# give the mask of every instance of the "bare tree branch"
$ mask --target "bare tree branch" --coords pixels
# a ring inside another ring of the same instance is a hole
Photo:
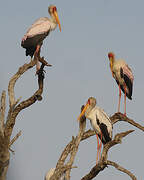
[[[78,150],[79,145],[83,135],[86,125],[86,121],[82,121],[82,119],[79,124],[79,132],[75,140],[74,146],[72,147],[72,151],[71,152],[69,161],[66,163],[66,165],[72,167],[76,154]],[[66,171],[66,179],[69,180],[70,178],[70,169]]]
[[[13,108],[13,106],[15,103],[16,102],[15,99],[14,87],[16,82],[21,76],[23,74],[29,69],[33,67],[35,64],[36,66],[36,58],[34,58],[34,60],[27,64],[25,64],[19,68],[18,72],[13,76],[9,82],[8,89],[9,98],[9,102],[10,108]]]
[[[64,172],[68,169],[73,169],[68,167],[70,166],[67,167],[67,165],[64,165],[64,164],[69,154],[72,150],[74,145],[73,145],[75,142],[75,137],[72,137],[72,139],[67,145],[63,151],[57,163],[56,168],[55,175],[53,177],[55,180],[60,178]],[[81,141],[82,141],[96,134],[95,133],[95,132],[91,130],[89,130],[85,132],[82,137]]]
[[[19,97],[16,101],[14,105],[14,107],[18,104],[22,97]]]
[[[13,153],[11,154],[15,155],[15,151],[13,150],[9,147],[9,150]]]
[[[0,136],[4,137],[4,124],[5,116],[6,102],[6,93],[7,92],[3,91],[1,97],[0,113]]]
[[[19,138],[20,135],[21,137],[21,131],[18,132],[20,133],[17,133],[15,137],[10,141],[9,148],[10,148],[13,143]]]
[[[4,133],[4,138],[0,137],[0,163],[4,165],[0,166],[0,180],[5,180],[8,167],[9,164],[4,163],[7,162],[8,162],[10,157],[10,155],[9,151],[13,151],[9,149],[11,144],[19,137],[20,133],[10,142],[10,138],[15,124],[16,118],[19,112],[23,109],[31,105],[37,101],[42,99],[41,95],[43,91],[43,84],[44,76],[43,69],[45,65],[42,64],[40,69],[38,73],[38,83],[39,87],[37,91],[31,97],[24,101],[22,101],[19,105],[20,98],[17,100],[15,100],[14,91],[14,87],[16,82],[21,76],[21,75],[36,64],[36,60],[34,58],[34,60],[29,63],[30,64],[25,64],[21,67],[20,67],[18,71],[11,79],[9,83],[8,91],[9,97],[9,109],[6,124],[5,122]]]
[[[40,53],[38,57],[36,55],[34,58],[31,62],[20,67],[15,75],[10,79],[8,87],[9,103],[9,108],[6,122],[4,125],[5,109],[5,97],[6,99],[5,91],[3,91],[1,99],[0,116],[0,180],[5,180],[6,178],[6,174],[8,169],[10,156],[10,151],[14,153],[14,152],[10,147],[18,138],[21,134],[21,132],[20,132],[10,141],[11,136],[16,120],[16,118],[20,111],[28,107],[37,101],[43,100],[42,99],[43,86],[44,74],[44,66],[51,66],[44,60],[45,59],[40,57]],[[20,103],[21,97],[16,100],[15,97],[15,95],[14,88],[17,81],[22,75],[36,64],[37,60],[39,60],[43,63],[42,64],[39,71],[37,72],[38,78],[38,89],[31,97],[26,100],[25,100]]]
[[[80,123],[80,126],[83,124],[82,128],[80,127],[79,132],[77,136],[72,138],[71,142],[66,146],[59,159],[54,173],[50,180],[59,180],[59,179],[64,172],[66,174],[65,178],[68,180],[70,179],[70,174],[71,168],[68,169],[68,167],[72,167],[80,142],[90,137],[95,135],[95,133],[93,130],[89,129],[88,131],[84,132],[85,126],[84,122],[86,121],[86,118],[83,116]],[[129,175],[132,179],[132,180],[136,180],[136,178],[131,172],[120,166],[114,162],[110,161],[107,160],[108,154],[109,149],[115,145],[121,143],[122,139],[123,138],[134,131],[135,130],[130,130],[128,131],[116,134],[113,140],[104,145],[101,157],[98,164],[92,168],[90,172],[81,179],[84,180],[90,180],[94,178],[95,177],[109,165],[113,165],[115,167],[119,170],[124,172]],[[121,113],[115,113],[114,115],[110,117],[112,124],[114,124],[119,121],[124,121],[131,124],[136,127],[143,131],[144,131],[144,127],[137,123],[133,120],[127,117]],[[70,156],[69,161],[65,164],[66,158],[67,160],[68,155]]]
[[[64,172],[66,174],[65,178],[68,180],[70,179],[70,174],[71,168],[67,169],[68,167],[72,167],[80,142],[96,134],[95,133],[92,129],[91,131],[91,129],[85,132],[84,131],[86,123],[86,118],[83,116],[80,122],[80,125],[79,132],[76,138],[74,137],[72,137],[72,141],[66,146],[59,159],[54,173],[50,180],[59,180],[59,179]],[[98,164],[92,168],[90,172],[85,176],[81,179],[84,180],[90,180],[92,179],[99,174],[99,172],[103,171],[109,164],[107,162],[108,152],[110,148],[117,144],[121,143],[122,139],[123,138],[134,131],[135,130],[130,130],[128,131],[116,134],[113,140],[104,145],[101,157]],[[136,123],[132,120],[120,113],[115,113],[111,118],[113,124],[119,121],[125,121],[132,124],[133,125],[142,130],[143,128],[142,126]],[[66,158],[67,160],[68,155],[70,155],[69,161],[65,164]],[[125,172],[127,172],[131,173],[132,177],[135,177],[132,173],[125,169]],[[122,167],[121,169],[118,170],[122,170]]]
[[[44,58],[45,57],[39,57],[39,61],[46,66],[51,66],[49,67],[53,66],[47,62]]]
[[[82,141],[90,137],[95,135],[95,131],[90,129],[88,131],[84,132],[84,133],[81,140]]]
[[[81,140],[85,129],[86,123],[86,119],[83,115],[83,117],[81,117],[81,119],[79,123],[79,131],[77,136],[75,137],[77,138],[73,137],[72,136],[72,141],[66,146],[59,159],[57,163],[55,171],[53,175],[50,179],[51,180],[59,180],[63,173],[65,172],[66,176],[66,178],[67,180],[70,179],[70,172],[72,168],[73,163]],[[70,157],[68,162],[64,165],[64,163],[69,154],[70,154]],[[81,110],[81,112],[84,107],[85,106],[82,106]]]
[[[114,124],[119,121],[123,121],[127,122],[136,127],[143,131],[144,131],[144,126],[141,126],[141,125],[137,123],[133,120],[124,115],[125,114],[119,113],[115,113],[114,115],[110,117],[111,120],[113,124]]]
[[[138,128],[143,131],[144,131],[144,127],[141,125],[137,123],[133,120],[125,116],[124,114],[120,113],[115,113],[114,115],[110,117],[110,118],[112,122],[112,124],[114,124],[118,122],[119,121],[124,121],[131,124],[132,125]],[[94,130],[91,130],[91,129],[87,131],[83,134],[82,140],[84,140],[90,137],[91,136],[95,135],[95,134]]]
[[[122,167],[116,163],[112,161],[109,161],[108,159],[107,164],[108,165],[109,165],[113,166],[120,171],[125,173],[130,176],[132,180],[137,180],[137,179],[131,172],[126,169]]]
[[[63,151],[57,163],[56,168],[58,168],[63,166],[65,161],[69,154],[72,150],[73,145],[75,142],[75,137],[72,137],[72,139],[69,143],[68,145],[67,143],[67,145]],[[91,136],[95,135],[95,132],[91,130],[89,130],[85,132],[82,137],[81,141],[82,141],[90,137]]]
[[[115,135],[114,139],[106,144],[104,145],[101,157],[99,163],[91,169],[91,171],[80,180],[90,180],[97,176],[99,173],[105,169],[105,166],[106,168],[108,164],[107,163],[108,150],[115,145],[121,143],[122,138],[133,132],[135,130],[128,130],[130,131],[123,132]]]
[[[100,161],[99,163],[92,168],[88,174],[84,176],[81,180],[91,180],[99,174],[99,172],[103,171],[105,168],[106,167],[107,167],[106,163],[104,163]]]
[[[15,122],[16,118],[20,111],[28,107],[37,101],[42,99],[41,95],[43,91],[43,83],[44,75],[43,71],[44,65],[42,64],[38,74],[38,83],[39,87],[37,91],[29,98],[27,100],[23,101],[14,108],[13,106],[17,103],[16,102],[14,96],[14,86],[19,77],[30,68],[32,68],[35,64],[35,58],[34,60],[29,63],[30,64],[25,64],[21,67],[19,68],[18,72],[14,75],[10,81],[9,86],[10,105],[10,110],[9,110],[7,119],[5,127],[5,134],[7,137],[9,142]]]

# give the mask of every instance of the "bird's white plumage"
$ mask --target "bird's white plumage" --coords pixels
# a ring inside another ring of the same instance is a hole
[[[98,162],[98,157],[100,157],[101,147],[102,143],[105,144],[112,140],[112,129],[113,129],[111,120],[110,119],[106,113],[105,114],[104,110],[97,106],[96,105],[96,99],[94,97],[90,97],[87,102],[85,106],[82,106],[82,110],[80,116],[79,115],[78,120],[82,120],[80,119],[85,115],[86,118],[90,120],[92,126],[96,134],[97,138],[97,152],[96,165]],[[100,145],[99,142],[98,137],[99,137],[101,141]]]
[[[107,127],[108,132],[110,137],[112,138],[112,124],[110,119],[106,113],[105,114],[104,110],[97,106],[96,106],[88,113],[87,113],[86,117],[89,119],[93,128],[97,134],[101,134],[101,131],[99,126],[97,122],[97,119],[101,125],[101,123],[102,123],[106,125]]]
[[[125,79],[121,78],[120,72],[120,68],[123,68],[126,64],[124,60],[116,60],[118,61],[114,61],[113,68],[112,70],[114,74],[113,74],[115,79],[118,80],[121,85],[123,85],[124,84],[124,80]]]
[[[39,34],[48,33],[50,31],[55,29],[57,25],[56,23],[52,22],[49,18],[45,17],[41,17],[43,18],[40,18],[34,22],[28,30],[26,34],[24,35],[27,37],[32,37]]]
[[[118,110],[119,113],[120,109],[121,94],[121,90],[123,91],[124,95],[124,113],[126,116],[126,97],[127,97],[131,100],[132,100],[133,84],[134,77],[132,71],[126,62],[122,59],[120,59],[116,60],[115,58],[115,54],[113,52],[109,52],[108,55],[110,64],[110,68],[112,73],[112,75],[116,81],[119,87],[119,95]]]
[[[118,80],[121,85],[124,85],[124,80],[125,79],[121,78],[120,69],[122,68],[125,74],[127,74],[127,76],[131,79],[132,83],[134,78],[132,72],[132,71],[127,64],[123,59],[117,59],[119,60],[115,60],[113,64],[113,67],[114,77],[117,81]]]
[[[133,83],[134,77],[132,71],[126,62],[122,59],[115,60],[114,58],[112,70],[113,72],[113,76],[118,83],[122,86],[124,87],[126,83],[124,79],[121,74],[121,68],[124,76],[124,73],[129,79],[133,85]],[[126,84],[126,91],[128,95],[129,92],[129,90]]]

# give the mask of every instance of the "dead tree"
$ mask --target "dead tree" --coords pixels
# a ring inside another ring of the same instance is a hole
[[[5,180],[9,164],[10,158],[11,145],[16,141],[21,134],[21,130],[14,138],[11,139],[12,132],[16,121],[17,115],[24,109],[30,106],[36,102],[42,100],[43,87],[44,81],[44,66],[51,66],[44,59],[39,57],[39,60],[42,64],[40,69],[38,72],[38,90],[30,97],[20,103],[21,97],[16,100],[15,97],[14,89],[16,82],[22,75],[36,64],[36,56],[29,64],[25,64],[21,67],[19,69],[15,75],[10,79],[8,87],[9,104],[9,108],[7,118],[5,114],[6,106],[6,93],[7,92],[3,91],[1,96],[0,113],[0,180]],[[79,146],[80,142],[95,135],[95,133],[92,129],[85,132],[86,121],[85,117],[82,117],[79,126],[79,131],[76,137],[73,136],[72,139],[65,148],[60,157],[58,161],[53,175],[49,180],[59,180],[60,176],[65,173],[66,180],[70,180],[70,173],[72,168],[74,168],[73,165]],[[98,164],[94,166],[88,174],[84,176],[81,180],[90,180],[95,177],[108,166],[112,166],[130,176],[132,180],[138,180],[131,172],[112,161],[108,160],[108,152],[110,148],[117,144],[121,143],[122,139],[129,134],[133,132],[133,130],[128,130],[130,131],[123,132],[115,135],[113,140],[104,145],[102,154]],[[117,113],[110,117],[113,124],[117,123],[119,121],[124,121],[129,123],[143,131],[144,131],[144,127],[120,113]],[[70,159],[66,162],[68,155],[69,155]]]
[[[15,75],[10,79],[8,87],[9,105],[8,115],[7,116],[5,121],[6,100],[6,93],[7,92],[3,91],[1,96],[0,115],[0,180],[5,180],[10,160],[10,156],[11,146],[18,138],[21,134],[21,130],[14,138],[11,139],[12,132],[15,124],[16,122],[17,115],[24,109],[30,106],[36,102],[42,100],[43,87],[44,75],[44,66],[51,66],[42,58],[38,57],[40,62],[42,63],[40,70],[38,72],[38,89],[32,96],[25,100],[21,102],[20,103],[21,97],[19,99],[15,99],[15,97],[14,88],[17,80],[27,71],[31,68],[36,65],[36,63],[37,57],[33,57],[35,58],[28,64],[25,64],[19,68],[19,69]]]
[[[65,172],[65,176],[66,180],[70,180],[70,173],[73,167],[74,160],[79,147],[80,142],[95,135],[95,133],[93,130],[89,130],[85,132],[86,120],[87,119],[83,116],[79,124],[79,131],[77,136],[76,137],[72,137],[72,139],[67,145],[63,151],[56,165],[55,171],[54,172],[50,179],[51,180],[59,180],[63,173],[64,174]],[[98,164],[93,167],[92,168],[88,174],[81,178],[81,180],[90,180],[94,178],[102,171],[107,167],[109,166],[113,166],[114,167],[118,170],[122,172],[127,174],[133,180],[137,180],[137,179],[134,174],[133,174],[128,170],[121,166],[115,162],[108,160],[108,153],[109,149],[113,147],[114,145],[119,144],[122,142],[122,138],[126,137],[128,135],[134,131],[135,130],[130,130],[128,131],[119,133],[114,136],[113,140],[104,145],[101,157],[98,163]],[[137,123],[133,120],[120,113],[115,113],[114,115],[110,117],[113,125],[119,121],[124,121],[138,128],[143,131],[144,131],[144,127]],[[68,160],[68,156],[69,154],[69,158]]]

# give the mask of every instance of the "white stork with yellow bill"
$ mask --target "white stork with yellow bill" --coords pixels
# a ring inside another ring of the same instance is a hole
[[[51,31],[55,30],[55,29],[57,26],[58,23],[59,27],[59,28],[61,32],[61,27],[57,12],[57,10],[56,6],[52,5],[48,7],[48,11],[51,17],[52,18],[44,17],[40,18],[35,21],[28,30],[22,39],[21,44],[22,47],[26,49],[26,56],[30,55],[31,57],[32,58],[34,54],[37,55],[39,54],[41,46],[42,46],[43,42],[44,39],[48,36]],[[37,60],[37,71],[39,70],[40,66],[39,67],[39,63]]]
[[[120,112],[120,106],[121,94],[121,90],[123,91],[124,95],[124,115],[126,115],[126,97],[128,97],[128,99],[132,100],[133,84],[134,77],[132,71],[125,61],[122,59],[120,59],[116,60],[115,57],[114,53],[110,52],[109,51],[108,55],[110,63],[110,67],[112,74],[113,77],[116,81],[119,87],[119,97],[118,108],[118,112]]]
[[[110,119],[106,113],[105,114],[104,110],[97,106],[96,105],[96,99],[94,97],[90,97],[87,102],[81,113],[78,118],[79,121],[84,114],[86,118],[89,119],[92,126],[96,134],[97,140],[97,150],[96,165],[98,162],[98,155],[100,158],[100,155],[102,143],[105,144],[110,141],[112,140],[112,131],[113,127]],[[101,141],[101,143],[99,143],[99,142],[99,137]]]

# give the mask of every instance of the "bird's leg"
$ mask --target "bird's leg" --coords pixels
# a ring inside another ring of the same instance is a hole
[[[124,99],[124,114],[126,117],[126,85],[124,85],[124,92],[125,90]]]
[[[101,140],[99,148],[99,159],[101,157],[101,153],[102,141],[102,133],[101,131],[100,140]]]
[[[38,45],[37,45],[35,53],[36,53],[38,57],[39,54],[40,48],[42,46]]]
[[[97,141],[97,151],[96,162],[96,166],[98,163],[98,161],[99,157],[98,159],[99,153],[99,138],[97,134],[96,133]]]
[[[121,94],[120,83],[119,85],[119,97],[118,108],[118,112],[120,112],[120,106]]]
[[[36,67],[36,75],[40,69],[40,63],[38,59],[37,58]]]
[[[37,61],[36,64],[36,75],[39,70],[40,68],[39,56],[40,58],[40,50],[41,46],[39,45],[37,45],[35,53],[36,61]]]

